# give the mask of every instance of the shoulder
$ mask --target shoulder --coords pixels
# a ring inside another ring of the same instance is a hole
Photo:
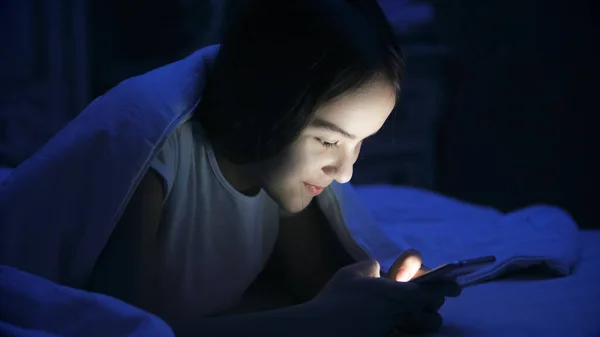
[[[151,161],[150,166],[160,178],[163,181],[165,193],[168,194],[172,187],[178,170],[182,165],[181,161],[190,159],[190,153],[194,147],[194,135],[189,121],[184,121],[167,137],[165,141],[160,147],[154,157]]]

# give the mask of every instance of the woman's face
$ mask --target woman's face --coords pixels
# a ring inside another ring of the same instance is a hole
[[[396,94],[391,84],[383,80],[375,80],[366,85],[360,90],[345,94],[325,104],[315,112],[314,121],[304,129],[299,138],[275,157],[256,165],[253,175],[261,187],[286,210],[294,213],[302,210],[326,187],[335,180],[340,183],[346,183],[352,178],[353,166],[359,154],[363,140],[377,132],[382,126],[394,107]]]

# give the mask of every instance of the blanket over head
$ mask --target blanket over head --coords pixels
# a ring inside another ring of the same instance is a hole
[[[0,264],[6,264],[62,284],[79,288],[87,286],[94,265],[137,185],[147,170],[151,161],[171,133],[194,109],[201,97],[205,69],[216,55],[217,45],[203,49],[182,60],[126,80],[95,100],[76,118],[67,125],[36,153],[24,162],[2,181],[0,191]]]

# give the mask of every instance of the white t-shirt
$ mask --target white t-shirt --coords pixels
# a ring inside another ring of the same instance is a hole
[[[244,292],[263,269],[273,249],[278,234],[279,216],[279,207],[262,189],[257,196],[246,196],[234,189],[223,176],[219,168],[210,143],[199,124],[188,120],[180,125],[169,138],[151,166],[164,179],[166,194],[163,217],[159,237],[166,268],[163,276],[173,291],[169,311],[176,311],[177,315],[192,318],[216,313],[229,309],[240,301]]]

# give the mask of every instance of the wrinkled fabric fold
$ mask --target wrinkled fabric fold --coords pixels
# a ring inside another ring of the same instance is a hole
[[[547,277],[566,276],[581,257],[578,226],[568,213],[557,207],[546,205],[534,205],[506,214],[492,208],[470,204],[428,191],[406,187],[376,186],[360,187],[354,198],[348,198],[351,188],[347,185],[343,197],[338,198],[341,218],[337,220],[338,226],[344,226],[371,257],[379,260],[385,271],[402,251],[409,248],[417,249],[422,253],[425,265],[433,267],[453,261],[495,254],[497,261],[459,279],[460,283],[465,286],[481,283],[514,272],[524,271],[542,274]]]
[[[127,79],[94,101],[38,151],[10,173],[0,184],[0,264],[9,265],[58,283],[78,288],[86,287],[95,263],[132,194],[165,140],[181,122],[191,114],[200,99],[204,82],[205,70],[216,54],[217,45],[202,49],[184,59],[139,76]]]
[[[30,274],[8,266],[0,266],[0,325],[0,335],[25,337],[30,336],[78,336],[97,337],[112,336],[129,336],[170,337],[174,336],[170,327],[159,318],[116,299],[108,296],[92,293],[56,284],[41,277]]]

